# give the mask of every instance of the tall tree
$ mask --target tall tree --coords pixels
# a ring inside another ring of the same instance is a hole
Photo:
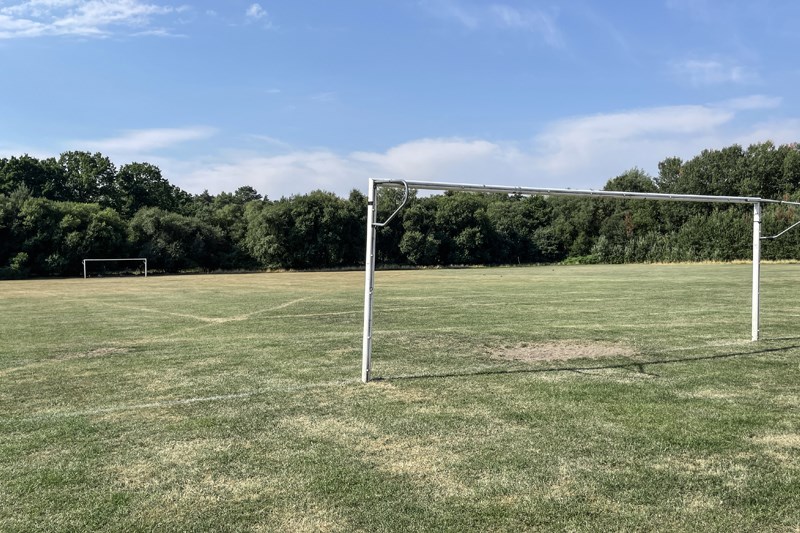
[[[186,269],[214,270],[221,267],[225,249],[225,241],[218,229],[195,218],[165,211],[155,207],[148,207],[138,211],[129,223],[129,237],[135,254],[148,258],[153,267],[163,269],[169,272],[175,272]]]
[[[175,211],[179,204],[174,186],[169,183],[162,175],[160,170],[157,166],[147,163],[131,163],[122,166],[117,173],[110,194],[114,207],[125,217],[130,217],[140,209],[144,207],[156,207],[169,211]]]
[[[97,202],[104,206],[113,206],[114,182],[116,175],[116,168],[109,158],[99,153],[92,154],[88,152],[76,151],[69,151],[61,154],[58,161],[64,173],[63,200],[88,203]]]
[[[54,158],[40,160],[26,154],[19,157],[12,157],[8,159],[0,159],[0,193],[9,194],[23,184],[33,196],[57,200],[64,200],[63,184],[65,180],[62,168]]]

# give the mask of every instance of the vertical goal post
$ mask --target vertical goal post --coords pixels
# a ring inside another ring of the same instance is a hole
[[[148,262],[147,258],[87,258],[82,260],[83,270],[83,276],[85,280],[87,277],[87,262],[105,262],[110,261],[114,262],[125,261],[132,261],[143,262],[144,266],[144,277],[147,277],[148,269]]]
[[[757,341],[760,335],[760,274],[761,240],[778,238],[800,224],[797,222],[776,235],[765,237],[761,235],[761,210],[763,204],[779,204],[800,206],[800,202],[749,197],[635,192],[526,187],[404,180],[369,179],[368,192],[366,234],[365,284],[362,356],[362,380],[365,384],[372,379],[372,354],[374,287],[376,260],[377,229],[386,225],[400,212],[407,202],[410,189],[440,191],[488,193],[528,196],[565,196],[704,203],[753,204],[753,253],[751,339]],[[399,207],[383,222],[377,222],[377,210],[378,190],[382,187],[405,189],[404,197]]]

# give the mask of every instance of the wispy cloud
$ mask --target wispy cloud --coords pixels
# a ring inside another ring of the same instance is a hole
[[[179,177],[170,179],[179,186],[191,192],[199,192],[206,190],[215,193],[222,191],[231,191],[243,185],[251,185],[263,194],[273,199],[294,194],[309,192],[316,189],[323,189],[345,195],[353,188],[362,188],[368,177],[365,170],[357,165],[353,165],[349,159],[328,150],[313,150],[311,151],[294,151],[286,154],[268,157],[255,155],[244,157],[238,154],[228,161],[206,162],[199,164],[164,161],[161,166],[162,170],[166,169],[165,175]]]
[[[203,126],[197,127],[175,128],[162,128],[139,130],[129,130],[118,136],[106,139],[92,140],[82,140],[72,141],[73,145],[84,146],[92,150],[125,154],[141,154],[166,149],[185,142],[207,139],[215,134],[215,129]]]
[[[774,109],[780,106],[782,102],[783,98],[764,95],[751,95],[743,97],[730,99],[717,104],[722,107],[737,111],[758,110]]]
[[[614,173],[629,167],[636,166],[654,171],[659,160],[672,155],[687,157],[707,148],[712,148],[734,143],[753,142],[759,139],[749,133],[754,126],[737,122],[743,112],[771,109],[779,105],[781,100],[761,95],[755,95],[711,104],[654,107],[561,120],[551,124],[534,139],[534,153],[541,166],[551,175],[578,176],[584,172],[587,178],[598,179],[596,169],[620,167]],[[778,142],[791,142],[793,138],[772,138]],[[795,134],[800,136],[800,129]]]
[[[712,18],[713,13],[719,13],[724,4],[720,6],[712,4],[711,0],[665,0],[666,7],[673,10],[687,13],[691,16],[698,19],[705,20]]]
[[[320,103],[329,103],[337,101],[337,93],[328,91],[330,92],[322,92],[314,94],[310,97],[312,101]]]
[[[462,26],[469,29],[474,29],[478,28],[480,21],[478,14],[471,9],[464,7],[454,0],[425,0],[420,3],[429,13],[444,20],[453,21]]]
[[[565,44],[562,35],[552,15],[543,11],[529,9],[521,10],[505,5],[493,5],[489,8],[492,21],[499,27],[515,30],[529,31],[540,35],[548,45],[555,47],[561,47]]]
[[[679,81],[695,86],[700,86],[724,84],[738,84],[753,83],[759,81],[756,73],[750,69],[735,62],[716,59],[689,59],[671,63],[671,69],[675,78]]]
[[[530,8],[521,9],[505,4],[485,4],[481,3],[469,4],[456,0],[426,0],[420,4],[431,14],[444,20],[453,22],[470,30],[495,30],[525,32],[537,35],[547,44],[553,47],[559,48],[564,46],[564,38],[557,24],[553,13],[538,9]]]
[[[282,149],[292,149],[291,144],[280,139],[270,136],[258,134],[252,134],[248,136],[249,138],[264,144],[268,145]]]
[[[134,0],[19,0],[0,7],[0,39],[49,36],[103,37],[112,34],[115,29],[124,28],[147,29],[154,18],[176,12],[182,9],[166,5],[160,5]],[[165,29],[152,30],[160,35],[169,34]],[[138,31],[140,35],[148,31]]]

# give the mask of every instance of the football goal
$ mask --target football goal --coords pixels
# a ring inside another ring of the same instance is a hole
[[[659,201],[714,203],[733,204],[749,204],[753,205],[751,337],[754,342],[759,339],[760,319],[760,285],[761,241],[765,239],[774,239],[800,224],[800,221],[776,235],[764,237],[761,234],[761,213],[763,204],[786,204],[800,206],[800,202],[776,200],[752,197],[653,193],[525,187],[402,180],[391,180],[369,179],[367,208],[364,313],[362,355],[362,382],[370,382],[372,370],[373,313],[377,229],[387,224],[401,211],[408,201],[409,189],[440,191],[453,191],[533,196],[563,196],[646,200]],[[382,187],[403,189],[405,194],[399,206],[382,222],[377,221],[377,208],[378,190]]]
[[[83,276],[85,280],[87,277],[87,262],[111,262],[130,261],[143,262],[144,268],[144,277],[147,277],[148,267],[147,258],[88,258],[82,260],[83,270]]]

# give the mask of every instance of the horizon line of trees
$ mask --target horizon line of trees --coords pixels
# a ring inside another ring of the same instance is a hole
[[[154,164],[130,163],[117,168],[105,155],[73,151],[42,160],[27,155],[0,159],[0,278],[79,275],[83,257],[146,256],[151,269],[168,272],[230,270],[335,268],[364,265],[366,196],[354,189],[346,199],[322,190],[272,201],[247,185],[229,193],[192,195],[171,184]],[[377,253],[380,264],[423,266],[568,262],[583,263],[661,262],[748,259],[751,253],[752,213],[750,206],[629,200],[463,193],[418,197],[413,191],[408,205],[390,225],[380,230]],[[659,163],[657,177],[635,168],[607,181],[604,190],[760,197],[800,201],[800,148],[794,144],[776,146],[770,141],[743,148],[737,144],[718,150],[705,150],[686,162],[672,156]],[[800,234],[799,230],[764,244],[764,259],[800,259]],[[794,206],[764,206],[763,234],[775,234],[798,219]],[[400,202],[399,190],[380,190],[379,216],[387,216]],[[102,265],[107,269],[127,268],[119,265]]]

